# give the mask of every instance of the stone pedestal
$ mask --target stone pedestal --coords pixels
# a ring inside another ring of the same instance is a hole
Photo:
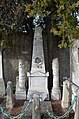
[[[35,95],[34,93],[33,98],[32,111],[32,119],[41,119],[40,110],[40,99],[38,95],[36,93]]]
[[[25,72],[24,63],[23,59],[19,59],[19,76],[16,77],[16,99],[20,100],[21,99],[26,99],[26,90],[25,85],[26,77]]]
[[[67,80],[63,82],[63,91],[61,104],[62,108],[68,108],[69,106],[69,80],[68,82]]]
[[[7,83],[7,90],[6,103],[6,108],[8,108],[12,109],[14,104],[14,100],[13,95],[12,85],[10,81]]]
[[[77,97],[77,101],[75,107],[76,105],[75,110],[75,114],[74,119],[79,119],[79,97]]]
[[[2,58],[2,51],[0,49],[0,95],[6,94],[5,93],[5,86],[3,76],[3,71]]]
[[[53,59],[52,65],[53,75],[53,86],[51,95],[51,99],[55,100],[59,100],[61,97],[61,93],[59,85],[59,65],[58,58],[54,58],[56,59]]]
[[[30,99],[31,95],[35,93],[38,93],[42,98],[43,100],[47,99],[45,100],[49,100],[49,93],[47,88],[48,80],[47,82],[48,76],[50,74],[46,73],[39,72],[38,71],[34,73],[28,73],[27,75],[29,78],[29,87],[28,92],[27,99]]]
[[[33,49],[32,60],[31,71],[27,74],[29,83],[29,87],[28,92],[27,99],[29,99],[31,94],[35,92],[39,92],[41,96],[42,94],[43,98],[43,99],[47,99],[49,98],[48,85],[48,77],[49,73],[47,73],[46,74],[45,69],[44,54],[43,49],[42,32],[42,28],[40,26],[36,26],[38,27],[35,27],[34,38],[33,45]]]

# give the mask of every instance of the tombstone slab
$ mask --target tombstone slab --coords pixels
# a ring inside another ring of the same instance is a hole
[[[79,86],[79,40],[76,40],[74,43],[73,47],[70,49],[70,70],[72,82],[78,86]],[[79,92],[78,87],[77,87],[74,85],[72,85],[72,100],[74,96],[74,95],[78,96],[77,102],[75,106],[74,107],[75,115],[74,119],[79,119]]]

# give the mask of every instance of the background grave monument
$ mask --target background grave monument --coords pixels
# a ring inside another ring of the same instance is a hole
[[[11,81],[8,81],[7,84],[7,90],[6,103],[6,108],[8,108],[12,109],[14,104],[14,100],[13,95],[12,85]]]
[[[33,49],[32,60],[31,71],[27,73],[28,78],[29,82],[29,86],[27,98],[28,100],[30,96],[33,92],[36,92],[34,91],[40,92],[41,95],[42,93],[43,99],[48,98],[49,98],[48,87],[48,71],[46,74],[45,69],[44,55],[43,48],[42,33],[42,28],[39,26],[35,26],[34,38],[33,45]]]
[[[25,73],[24,60],[23,59],[19,59],[19,76],[16,77],[16,99],[26,99],[26,90],[25,85],[26,77]]]
[[[59,100],[61,97],[61,93],[59,85],[59,65],[58,58],[54,58],[56,59],[53,59],[52,65],[53,75],[53,86],[52,90],[51,97],[53,100]]]
[[[5,93],[5,86],[3,76],[3,67],[2,60],[3,56],[2,58],[3,54],[2,56],[2,50],[0,48],[0,95],[6,94]]]
[[[61,104],[62,108],[68,108],[69,106],[69,101],[70,103],[69,98],[69,87],[70,85],[68,80],[64,80],[66,81],[63,81],[63,91]]]
[[[72,84],[72,100],[76,94],[77,98],[77,102],[74,109],[75,113],[75,115],[74,119],[79,119],[79,40],[76,40],[73,47],[70,49],[70,66],[71,74],[71,78],[72,82],[77,86],[73,86]]]

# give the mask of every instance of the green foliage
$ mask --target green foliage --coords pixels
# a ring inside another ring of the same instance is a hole
[[[62,48],[62,47],[66,48],[68,45],[68,47],[73,45],[74,41],[71,41],[71,38],[78,39],[79,37],[79,28],[77,28],[78,23],[77,18],[77,13],[79,10],[79,1],[77,0],[71,1],[73,0],[42,0],[44,1],[40,0],[34,0],[34,2],[30,4],[27,4],[26,7],[26,11],[28,12],[29,16],[34,16],[37,12],[40,16],[42,13],[45,17],[50,16],[51,20],[52,22],[53,20],[53,24],[51,24],[51,28],[50,32],[52,32],[55,36],[59,36],[61,39],[60,43],[59,43],[58,47]]]
[[[28,3],[25,2],[25,0],[21,0],[17,3],[13,1],[16,1],[17,0],[1,0],[0,3],[0,27],[1,41],[2,39],[1,45],[3,48],[7,48],[7,47],[15,44],[15,38],[14,34],[16,34],[18,28],[21,28],[24,24],[25,26],[24,20],[25,18],[25,22],[27,22],[26,17],[26,12],[31,18],[33,17],[37,14],[42,15],[47,19],[48,18],[50,18],[51,26],[50,32],[54,34],[53,35],[57,36],[61,38],[59,43],[58,47],[62,48],[62,47],[66,48],[67,46],[69,47],[73,45],[74,43],[75,42],[71,39],[78,39],[79,37],[79,28],[77,27],[78,23],[77,18],[77,12],[79,15],[79,1],[77,0],[35,0]]]
[[[43,15],[41,14],[48,15],[52,12],[48,10],[47,9],[47,8],[50,4],[50,0],[33,0],[35,1],[31,4],[27,4],[26,7],[26,13],[27,11],[30,17],[35,15],[36,14]],[[45,10],[45,11],[44,12],[44,10]]]
[[[4,48],[2,49],[10,47],[14,47],[15,41],[15,35],[17,31],[18,28],[22,26],[23,20],[24,18],[23,13],[25,12],[24,8],[21,3],[16,4],[14,1],[10,0],[1,0],[0,3],[0,29],[1,41],[2,39],[1,43],[1,47]],[[22,1],[23,3],[23,0]]]

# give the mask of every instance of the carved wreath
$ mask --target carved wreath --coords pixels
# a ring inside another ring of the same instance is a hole
[[[41,64],[42,66],[42,62],[43,63],[41,58],[40,57],[36,57],[35,59],[35,63],[37,63],[37,67],[40,68],[42,68]]]

